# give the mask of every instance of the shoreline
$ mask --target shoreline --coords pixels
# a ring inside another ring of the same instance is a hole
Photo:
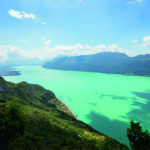
[[[61,102],[69,111],[76,120],[79,120],[77,117],[72,111],[61,99],[57,98],[59,102]]]
[[[41,68],[54,70],[67,71],[73,71],[82,72],[95,73],[105,74],[110,75],[117,75],[130,76],[144,77],[150,77],[150,75],[141,75],[129,73],[121,73],[123,74],[119,73],[109,73],[96,71],[92,71],[78,70],[72,70],[58,69],[45,67],[41,66],[43,67]]]

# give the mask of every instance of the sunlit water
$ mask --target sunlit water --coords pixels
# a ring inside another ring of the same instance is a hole
[[[21,72],[21,76],[9,76],[5,77],[6,80],[14,82],[26,81],[30,83],[34,83],[39,84],[48,89],[53,91],[56,95],[58,97],[69,106],[79,119],[86,123],[90,125],[101,132],[115,138],[121,142],[127,144],[128,142],[126,135],[126,129],[130,120],[135,120],[141,122],[143,127],[150,130],[150,77],[133,76],[129,76],[99,73],[87,72],[69,71],[65,71],[45,69],[39,66],[20,66],[15,68]]]

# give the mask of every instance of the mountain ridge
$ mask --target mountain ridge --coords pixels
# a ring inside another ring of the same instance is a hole
[[[87,55],[76,56],[57,58],[52,60],[48,62],[43,65],[44,68],[54,69],[67,70],[84,71],[95,72],[106,73],[115,74],[119,74],[138,75],[146,76],[150,75],[150,54],[134,56],[135,57],[130,57],[125,54],[126,53],[107,52],[102,52],[97,54]]]

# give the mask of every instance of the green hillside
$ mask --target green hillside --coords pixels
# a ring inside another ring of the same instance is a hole
[[[38,85],[29,84],[25,82],[23,82],[16,84],[7,82],[2,78],[0,76],[0,148],[3,150],[61,150],[65,150],[69,149],[76,150],[80,149],[87,150],[129,150],[126,146],[121,144],[115,140],[106,136],[91,128],[91,127],[84,123],[75,119],[71,113],[64,104],[57,100],[56,96],[53,92],[49,91]]]

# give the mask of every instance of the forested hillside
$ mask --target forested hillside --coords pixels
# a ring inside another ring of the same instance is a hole
[[[97,150],[127,150],[128,148],[115,140],[106,136],[91,128],[91,127],[84,123],[75,119],[67,108],[58,100],[53,92],[49,91],[38,85],[29,84],[25,82],[23,82],[16,84],[7,82],[2,78],[0,76],[0,148],[3,150],[47,150],[74,149]]]

